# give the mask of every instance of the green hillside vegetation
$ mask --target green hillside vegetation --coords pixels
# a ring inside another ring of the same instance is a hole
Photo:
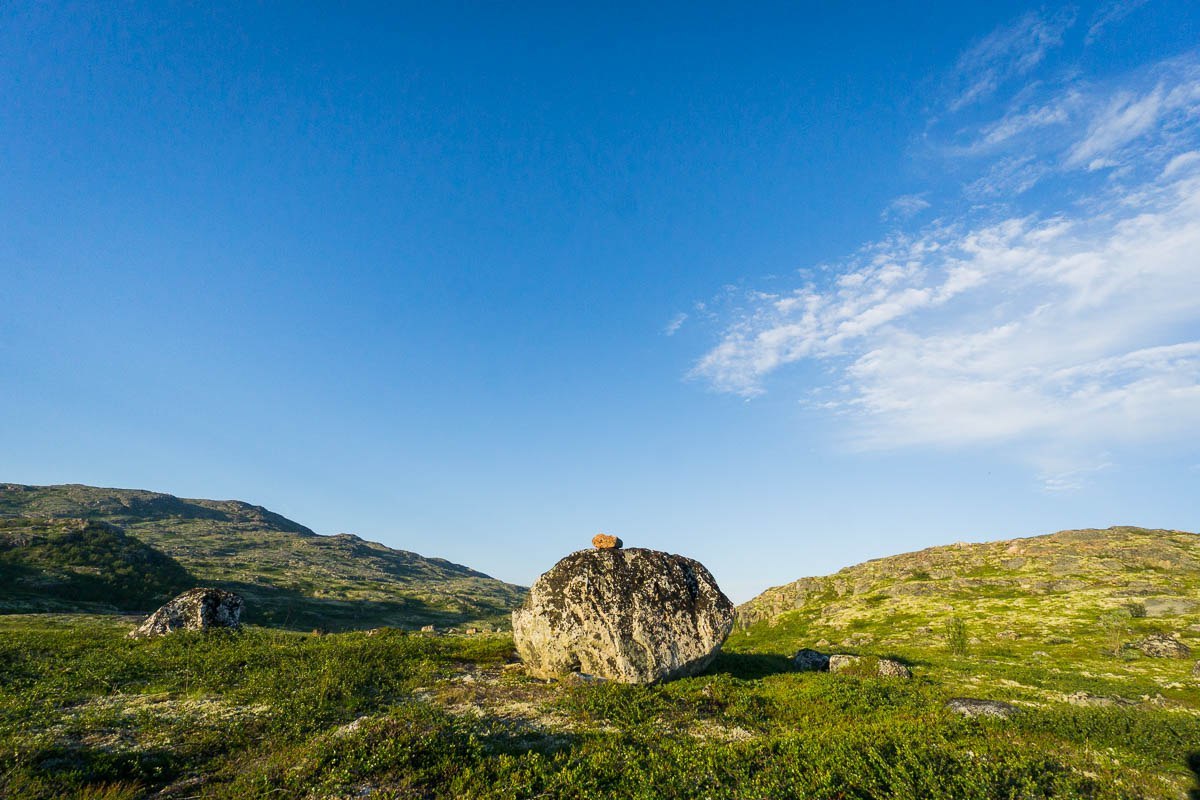
[[[118,617],[0,616],[0,796],[19,800],[79,797],[136,800],[143,798],[594,798],[752,800],[894,800],[1182,799],[1200,795],[1200,716],[1152,705],[1079,707],[1061,703],[1030,706],[1012,720],[964,719],[945,710],[948,687],[922,665],[913,681],[790,670],[788,658],[770,655],[724,653],[704,675],[655,686],[536,681],[512,663],[511,635],[428,636],[390,629],[319,636],[251,626],[239,633],[177,634],[155,640],[129,640]]]
[[[445,626],[475,622],[506,625],[509,611],[522,601],[525,590],[460,565],[369,542],[349,534],[323,536],[264,508],[237,501],[198,500],[139,490],[106,489],[75,485],[45,487],[0,484],[0,518],[77,518],[120,526],[129,535],[175,560],[194,578],[194,585],[210,585],[235,591],[246,599],[246,622],[302,629],[338,630],[386,625],[406,627],[434,624]]]
[[[1059,703],[1165,708],[1191,715],[1200,713],[1200,693],[1192,670],[1198,651],[1190,659],[1150,658],[1135,647],[1149,634],[1169,634],[1200,652],[1200,536],[1187,532],[1116,527],[1105,530],[1069,530],[1046,536],[978,544],[957,544],[865,562],[826,577],[804,579],[768,590],[738,609],[741,629],[733,634],[726,648],[737,652],[787,654],[805,646],[823,651],[899,657],[955,693],[1040,706]]]
[[[84,607],[99,611],[150,611],[192,583],[193,579],[178,562],[124,532],[121,528],[97,520],[9,518],[0,520],[0,612],[58,611]]]

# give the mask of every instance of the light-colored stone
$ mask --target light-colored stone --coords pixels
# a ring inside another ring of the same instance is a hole
[[[851,671],[859,665],[861,661],[861,657],[847,654],[834,654],[829,657],[828,666],[828,671],[835,673]]]
[[[898,661],[889,658],[867,659],[861,656],[845,654],[834,654],[829,656],[828,671],[833,673],[848,672],[873,671],[878,677],[905,678],[911,678],[912,674],[908,667]]]
[[[598,549],[620,549],[623,545],[622,540],[615,536],[600,533],[592,538],[592,545]]]
[[[128,636],[135,638],[162,636],[179,630],[207,630],[213,628],[238,628],[244,604],[243,598],[235,593],[213,588],[194,588],[179,595],[158,609]]]
[[[652,550],[615,548],[578,551],[564,558],[535,582],[523,606],[513,613],[513,635],[517,652],[531,674],[545,678],[581,673],[627,683],[651,683],[697,674],[711,662],[733,627],[734,608],[705,567],[690,558]]]
[[[907,679],[912,677],[912,672],[907,666],[896,660],[887,658],[880,658],[876,665],[876,672],[881,677],[903,678]]]
[[[969,698],[952,698],[946,702],[946,708],[954,713],[971,718],[984,716],[1005,719],[1009,719],[1019,711],[1018,707],[1001,701]]]

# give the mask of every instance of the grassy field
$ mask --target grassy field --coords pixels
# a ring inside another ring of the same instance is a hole
[[[791,631],[775,626],[736,635],[707,674],[659,686],[637,687],[581,681],[554,683],[529,679],[511,659],[512,641],[504,634],[468,637],[426,636],[389,629],[318,636],[252,626],[238,633],[180,634],[146,642],[126,639],[133,621],[111,616],[14,615],[0,618],[0,796],[7,798],[353,798],[956,798],[1200,798],[1200,693],[1184,674],[1190,663],[1171,661],[1181,686],[1160,691],[1165,701],[1138,699],[1138,692],[1162,686],[1159,673],[1141,675],[1129,661],[1099,658],[1115,668],[1089,678],[1016,666],[976,642],[957,654],[951,640],[932,640],[924,654],[910,654],[916,677],[909,681],[790,671]],[[1023,709],[1011,720],[971,720],[949,714],[943,703],[966,688],[974,696],[1016,699]],[[1057,696],[1076,686],[1135,699],[1125,703],[1074,705]]]

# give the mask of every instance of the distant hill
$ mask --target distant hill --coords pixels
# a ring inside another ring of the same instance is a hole
[[[861,645],[901,652],[939,642],[950,620],[962,619],[977,640],[1038,643],[1073,642],[1090,652],[1107,646],[1105,637],[1119,636],[1118,627],[1130,638],[1138,631],[1175,633],[1191,640],[1200,639],[1200,535],[1181,531],[1115,527],[1107,529],[1069,530],[1043,536],[975,544],[959,543],[868,561],[828,576],[803,578],[768,590],[737,608],[739,627],[761,643],[808,644],[815,642],[844,647]]]
[[[12,612],[76,610],[82,608],[99,611],[150,610],[189,586],[193,579],[176,560],[128,535],[119,527],[97,520],[70,519],[10,518],[0,520],[0,611]]]
[[[69,527],[66,518],[118,526],[128,541],[142,544],[190,574],[192,585],[211,585],[236,591],[247,599],[247,622],[299,628],[323,627],[331,630],[384,625],[407,627],[428,624],[450,625],[471,621],[505,624],[509,612],[523,599],[525,589],[451,562],[394,549],[347,534],[324,536],[267,509],[242,502],[187,499],[141,490],[109,489],[78,485],[34,486],[0,483],[0,520],[12,527],[42,525]],[[48,539],[38,563],[51,564],[54,542]],[[21,599],[0,587],[0,609]],[[25,558],[20,569],[38,569]],[[62,600],[81,599],[58,593]],[[40,592],[43,600],[51,583]]]

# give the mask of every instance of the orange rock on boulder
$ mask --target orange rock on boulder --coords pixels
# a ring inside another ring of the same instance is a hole
[[[618,537],[601,533],[592,538],[592,542],[593,546],[598,549],[614,549],[622,547],[623,543]]]

